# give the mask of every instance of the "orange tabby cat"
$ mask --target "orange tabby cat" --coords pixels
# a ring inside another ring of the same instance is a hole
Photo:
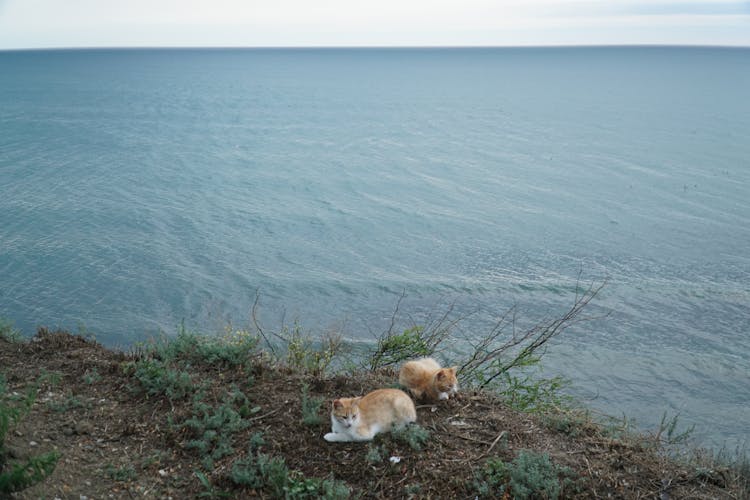
[[[456,394],[458,390],[458,384],[456,376],[457,367],[441,368],[438,362],[431,358],[422,358],[417,360],[409,361],[402,366],[399,376],[399,383],[410,390],[416,399],[423,398],[432,401],[445,400]]]
[[[324,439],[330,442],[367,441],[371,440],[377,433],[390,430],[395,427],[402,427],[416,420],[416,409],[410,397],[402,391],[397,389],[380,389],[369,393],[362,397],[337,399],[333,401],[331,414],[332,432],[325,434]]]

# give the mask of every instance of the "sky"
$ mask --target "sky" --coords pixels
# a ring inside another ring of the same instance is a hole
[[[230,46],[477,46],[580,45],[645,44],[750,46],[750,0],[385,0],[0,0],[0,49],[83,47]]]

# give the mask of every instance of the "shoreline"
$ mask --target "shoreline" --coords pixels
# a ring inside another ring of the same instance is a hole
[[[585,411],[559,408],[531,414],[515,410],[499,395],[470,388],[462,389],[457,399],[438,404],[418,405],[418,425],[429,435],[423,440],[380,434],[370,443],[326,443],[321,436],[331,429],[327,411],[333,398],[354,395],[394,384],[394,369],[328,371],[327,366],[299,364],[258,347],[258,338],[241,333],[221,339],[186,334],[124,354],[74,335],[42,329],[29,341],[12,341],[0,335],[0,364],[6,383],[5,405],[18,405],[17,395],[36,390],[28,412],[8,434],[5,450],[8,464],[47,452],[60,453],[54,472],[27,490],[14,494],[17,499],[45,496],[104,498],[220,496],[224,492],[233,497],[258,496],[271,499],[283,494],[303,499],[303,485],[311,496],[386,498],[464,498],[482,495],[499,497],[505,491],[518,496],[521,487],[489,464],[503,464],[521,470],[525,460],[538,459],[550,472],[547,487],[557,486],[560,498],[595,498],[612,494],[614,498],[656,497],[738,498],[747,493],[747,463],[744,470],[720,465],[696,450],[691,458],[669,454],[669,440],[680,438],[667,428],[656,436],[633,434],[629,429],[595,423]],[[257,466],[261,456],[285,467],[281,483],[264,482]],[[288,344],[287,352],[300,352],[303,360],[316,351],[303,343],[300,351]],[[388,458],[399,457],[396,465]]]

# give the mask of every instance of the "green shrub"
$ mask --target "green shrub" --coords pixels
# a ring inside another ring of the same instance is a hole
[[[87,385],[91,385],[95,383],[100,381],[102,377],[95,368],[91,370],[87,370],[85,374],[83,375],[82,379]]]
[[[412,449],[417,451],[421,450],[423,445],[429,437],[429,431],[425,429],[417,424],[410,424],[393,430],[392,435],[396,440],[408,444]]]
[[[547,454],[541,454],[529,451],[521,451],[511,463],[504,462],[498,458],[488,459],[482,472],[475,485],[481,496],[490,497],[500,497],[508,493],[515,499],[523,500],[540,498],[551,499],[559,499],[565,487],[573,484],[572,480],[573,474],[569,468],[556,465],[552,462]]]
[[[3,318],[0,318],[0,338],[13,343],[22,341],[23,337],[19,330],[15,329],[12,322]]]
[[[59,413],[63,413],[73,409],[89,407],[91,405],[84,402],[78,397],[74,395],[68,391],[65,395],[63,400],[59,401],[49,401],[47,405],[51,410]]]
[[[371,442],[368,446],[366,457],[367,462],[373,464],[381,463],[384,459],[384,456],[388,453],[384,446],[380,446],[374,445]]]
[[[154,345],[153,350],[156,357],[167,362],[181,362],[185,364],[195,364],[211,366],[219,365],[229,367],[243,366],[252,356],[258,344],[258,338],[243,330],[235,330],[228,328],[223,337],[208,337],[187,331],[182,324],[175,338],[163,337]]]
[[[343,343],[340,336],[331,334],[324,336],[320,341],[316,342],[308,335],[303,332],[301,327],[296,323],[291,329],[284,327],[279,335],[286,343],[287,354],[286,359],[288,366],[317,378],[323,377],[334,358],[341,351]]]
[[[111,479],[115,481],[129,481],[135,479],[137,475],[135,470],[132,466],[128,466],[116,467],[111,464],[107,464],[104,471],[107,476]]]
[[[260,434],[256,433],[251,438],[249,453],[244,457],[235,461],[232,467],[229,479],[233,484],[266,493],[274,498],[283,498],[292,500],[301,499],[315,499],[319,498],[335,500],[350,498],[351,494],[350,489],[343,483],[331,478],[327,479],[309,478],[297,471],[290,471],[283,458],[274,457],[258,452],[258,448],[264,444]]]
[[[195,391],[195,387],[189,374],[186,371],[171,369],[166,362],[158,359],[144,359],[126,364],[125,369],[126,373],[132,373],[134,377],[138,380],[145,391],[150,395],[164,395],[171,400],[182,399]]]
[[[231,403],[225,403],[215,409],[203,402],[195,402],[193,406],[194,415],[183,423],[181,427],[189,429],[196,438],[186,443],[186,448],[197,450],[202,459],[202,463],[206,469],[212,469],[214,461],[233,453],[233,434],[246,428],[248,424],[234,408]]]
[[[302,383],[302,394],[301,399],[302,407],[303,423],[310,426],[323,424],[324,419],[320,414],[320,408],[325,399],[323,398],[312,398],[309,394],[309,387],[307,383]]]
[[[429,340],[424,334],[424,328],[419,326],[415,326],[405,330],[399,334],[388,332],[378,339],[376,349],[370,358],[370,369],[375,370],[379,368],[397,364],[412,358],[431,355],[435,347],[430,344]]]

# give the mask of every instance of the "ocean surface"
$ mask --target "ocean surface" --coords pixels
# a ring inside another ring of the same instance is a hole
[[[218,333],[225,325],[248,326],[250,308],[259,293],[259,316],[268,328],[296,320],[315,335],[335,327],[352,339],[367,340],[386,329],[401,294],[400,314],[415,322],[455,301],[457,313],[476,312],[461,324],[461,335],[481,335],[495,316],[515,306],[521,325],[564,314],[575,298],[576,284],[608,282],[587,310],[599,319],[577,324],[555,340],[544,356],[545,372],[571,378],[573,393],[588,405],[611,415],[632,417],[645,429],[654,429],[665,411],[685,426],[696,424],[695,438],[707,446],[732,448],[747,443],[750,427],[750,49],[642,47],[610,48],[460,49],[73,50],[0,52],[0,314],[30,337],[39,325],[89,332],[106,345],[125,348],[160,332],[174,333],[182,322],[191,329]]]

